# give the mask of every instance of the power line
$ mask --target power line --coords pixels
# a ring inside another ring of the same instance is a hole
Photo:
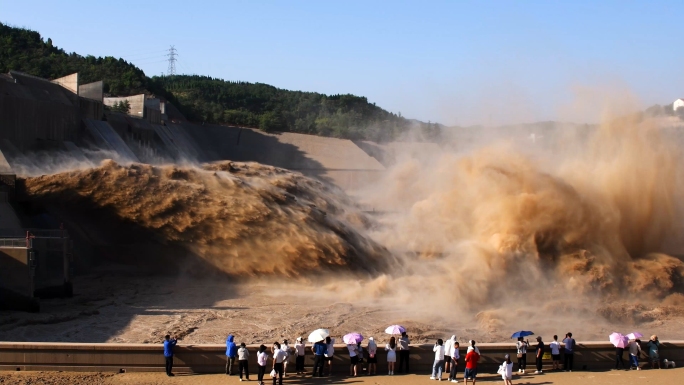
[[[177,59],[176,58],[178,55],[176,51],[175,46],[171,45],[166,56],[168,56],[168,64],[167,75],[170,76],[176,75],[176,68],[175,64]]]

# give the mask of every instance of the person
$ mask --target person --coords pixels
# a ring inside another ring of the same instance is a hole
[[[234,341],[234,336],[231,334],[229,334],[226,340],[226,362],[225,375],[233,375],[232,367],[237,355],[237,347]]]
[[[640,343],[642,342],[638,339],[634,339],[636,340],[631,340],[628,345],[629,352],[630,356],[630,369],[635,366],[636,370],[641,370],[639,366],[639,362],[638,361],[641,350]]]
[[[326,353],[324,354],[325,358],[326,363],[327,361],[328,371],[328,376],[332,376],[332,366],[334,355],[334,348],[335,338],[331,338],[330,336],[326,337]]]
[[[658,339],[657,335],[652,335],[649,342],[647,344],[648,351],[652,369],[654,369],[657,363],[659,369],[661,369],[659,357],[659,349],[661,344]]]
[[[285,352],[281,348],[280,343],[276,341],[273,345],[272,350],[273,348],[273,365],[272,370],[275,371],[275,375],[273,377],[273,385],[277,385],[276,384],[278,378],[278,384],[282,385],[283,373],[283,361],[285,360],[286,356]]]
[[[347,344],[348,352],[349,350],[350,362],[350,376],[352,376],[356,377],[357,375],[357,368],[358,360],[357,349],[357,345],[353,340],[352,342],[354,343]]]
[[[560,349],[561,345],[558,341],[558,337],[559,336],[555,335],[553,337],[554,341],[549,344],[549,346],[551,350],[552,359],[553,363],[553,370],[560,370]]]
[[[257,356],[258,370],[258,385],[263,385],[263,379],[265,372],[267,362],[268,358],[268,354],[266,351],[266,346],[262,344],[259,348]]]
[[[445,363],[445,369],[444,369],[446,373],[450,373],[452,351],[454,343],[456,340],[456,336],[452,335],[450,339],[446,341],[444,345],[445,349],[445,355],[444,359]]]
[[[572,372],[574,357],[574,351],[576,344],[571,332],[568,332],[562,342],[564,343],[564,371],[568,372]]]
[[[527,349],[529,346],[529,341],[523,340],[523,337],[518,337],[518,341],[516,343],[517,352],[518,366],[518,373],[525,373],[526,365],[526,359]]]
[[[536,338],[537,342],[535,358],[536,358],[536,369],[535,374],[539,374],[543,373],[543,357],[545,345],[542,340],[542,336],[537,336]]]
[[[616,347],[616,353],[615,368],[613,368],[617,370],[621,368],[625,370],[624,359],[624,350],[626,350],[622,347]]]
[[[287,368],[288,364],[291,354],[291,349],[288,344],[288,340],[284,339],[281,345],[281,350],[285,353],[285,357],[283,361],[283,377],[287,377]]]
[[[327,351],[327,347],[323,340],[314,343],[312,347],[312,351],[314,354],[314,358],[313,375],[315,378],[317,370],[319,377],[323,377],[324,355]]]
[[[501,374],[503,380],[505,385],[512,385],[512,377],[513,363],[510,359],[510,357],[507,353],[504,357],[504,361],[500,367],[497,373]]]
[[[174,347],[175,347],[177,343],[177,339],[173,338],[173,340],[170,335],[166,335],[163,344],[163,352],[165,359],[166,376],[175,376],[172,372],[173,362]]]
[[[394,375],[394,372],[396,360],[396,350],[397,346],[396,344],[396,340],[394,336],[392,336],[389,341],[385,348],[387,355],[386,359],[388,364],[388,375]]]
[[[399,373],[403,373],[403,368],[405,363],[406,370],[405,373],[408,374],[409,372],[409,346],[410,342],[407,333],[402,331],[402,336],[399,340],[399,346],[398,344],[399,352]]]
[[[464,380],[466,385],[468,384],[468,379],[472,380],[472,384],[475,385],[476,381],[477,371],[477,365],[480,358],[479,350],[476,346],[476,341],[470,339],[470,345],[468,348],[467,353],[465,359],[465,367]]]
[[[368,360],[367,358],[368,366],[368,375],[375,375],[377,370],[377,356],[376,358],[377,350],[377,345],[375,341],[374,342],[374,337],[370,337],[366,349],[368,353]]]
[[[359,372],[363,372],[364,368],[364,350],[361,344],[361,342],[357,342],[357,352],[358,362],[357,367]]]
[[[440,337],[437,341],[433,348],[433,352],[435,352],[435,357],[433,365],[432,376],[429,378],[432,380],[438,379],[440,382],[442,376],[443,368],[445,357],[445,349],[443,345],[443,341]]]
[[[249,371],[248,367],[249,353],[248,348],[247,350],[246,345],[244,342],[240,344],[240,347],[237,352],[238,357],[238,361],[240,381],[242,381],[243,375],[243,371],[248,382],[249,380]]]
[[[452,353],[451,360],[452,360],[449,375],[449,381],[456,383],[458,382],[456,378],[457,374],[457,369],[458,361],[460,358],[459,348],[460,346],[458,341],[454,341],[454,345],[451,352]]]
[[[305,358],[305,344],[301,336],[296,339],[295,349],[296,351],[296,374],[304,374],[305,372],[304,364]]]

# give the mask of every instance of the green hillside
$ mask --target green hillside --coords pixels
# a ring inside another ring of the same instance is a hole
[[[84,57],[74,53],[69,54],[53,45],[51,38],[43,41],[38,32],[25,29],[11,27],[0,23],[0,73],[6,73],[10,70],[14,70],[45,78],[52,79],[64,76],[75,72],[79,73],[81,84],[100,80],[104,80],[105,86],[105,92],[117,95],[139,92],[145,89],[147,80],[143,71],[121,59],[117,59],[112,57],[98,58],[91,56]]]
[[[106,93],[115,96],[127,95],[144,92],[166,98],[179,108],[190,120],[212,123],[245,126],[271,131],[285,131],[353,139],[367,139],[381,141],[393,139],[415,124],[421,126],[428,139],[438,140],[440,126],[411,121],[368,102],[366,98],[352,95],[327,95],[310,92],[290,91],[259,83],[233,82],[203,76],[178,75],[170,77],[147,77],[142,70],[125,60],[112,57],[97,57],[68,53],[54,45],[51,39],[44,40],[38,32],[10,26],[0,23],[0,72],[5,73],[12,69],[52,80],[78,71],[82,83],[103,80]]]
[[[258,127],[265,130],[285,131],[357,139],[389,139],[407,128],[409,124],[407,120],[368,102],[366,98],[352,95],[327,95],[310,92],[290,91],[259,83],[233,82],[201,76],[156,77],[151,80],[175,96],[192,119],[252,127]]]

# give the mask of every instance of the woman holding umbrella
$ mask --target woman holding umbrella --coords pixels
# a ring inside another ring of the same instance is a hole
[[[359,361],[358,348],[358,344],[363,340],[363,336],[358,333],[351,333],[344,336],[343,340],[347,345],[350,357],[350,376],[358,377],[357,366]]]
[[[400,325],[392,325],[387,327],[385,331],[386,334],[395,335],[401,335],[395,350],[399,350],[399,372],[402,373],[403,365],[406,364],[406,372],[408,375],[409,369],[409,346],[410,342],[408,336],[404,327]],[[394,374],[394,364],[392,364],[392,373],[390,374]]]
[[[513,334],[511,338],[517,338],[516,346],[517,352],[518,365],[519,369],[518,372],[524,374],[526,367],[526,360],[527,350],[529,346],[529,341],[524,339],[525,336],[533,335],[534,333],[530,331],[520,331]]]
[[[524,374],[526,367],[526,361],[527,349],[529,346],[529,341],[524,339],[523,337],[518,337],[518,340],[516,344],[518,364],[519,368],[518,372]]]
[[[620,333],[614,332],[609,337],[609,339],[616,348],[616,353],[615,370],[620,368],[625,369],[623,357],[625,348],[628,345],[629,341],[628,337],[624,336]]]
[[[634,332],[627,335],[627,337],[630,340],[627,347],[629,352],[630,362],[630,369],[635,368],[637,370],[641,370],[639,366],[639,356],[641,353],[640,339],[643,335],[637,332]]]

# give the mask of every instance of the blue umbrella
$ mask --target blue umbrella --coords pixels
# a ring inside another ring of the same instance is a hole
[[[535,333],[531,331],[519,331],[514,333],[513,333],[511,337],[512,338],[526,337],[527,336],[534,335]]]

